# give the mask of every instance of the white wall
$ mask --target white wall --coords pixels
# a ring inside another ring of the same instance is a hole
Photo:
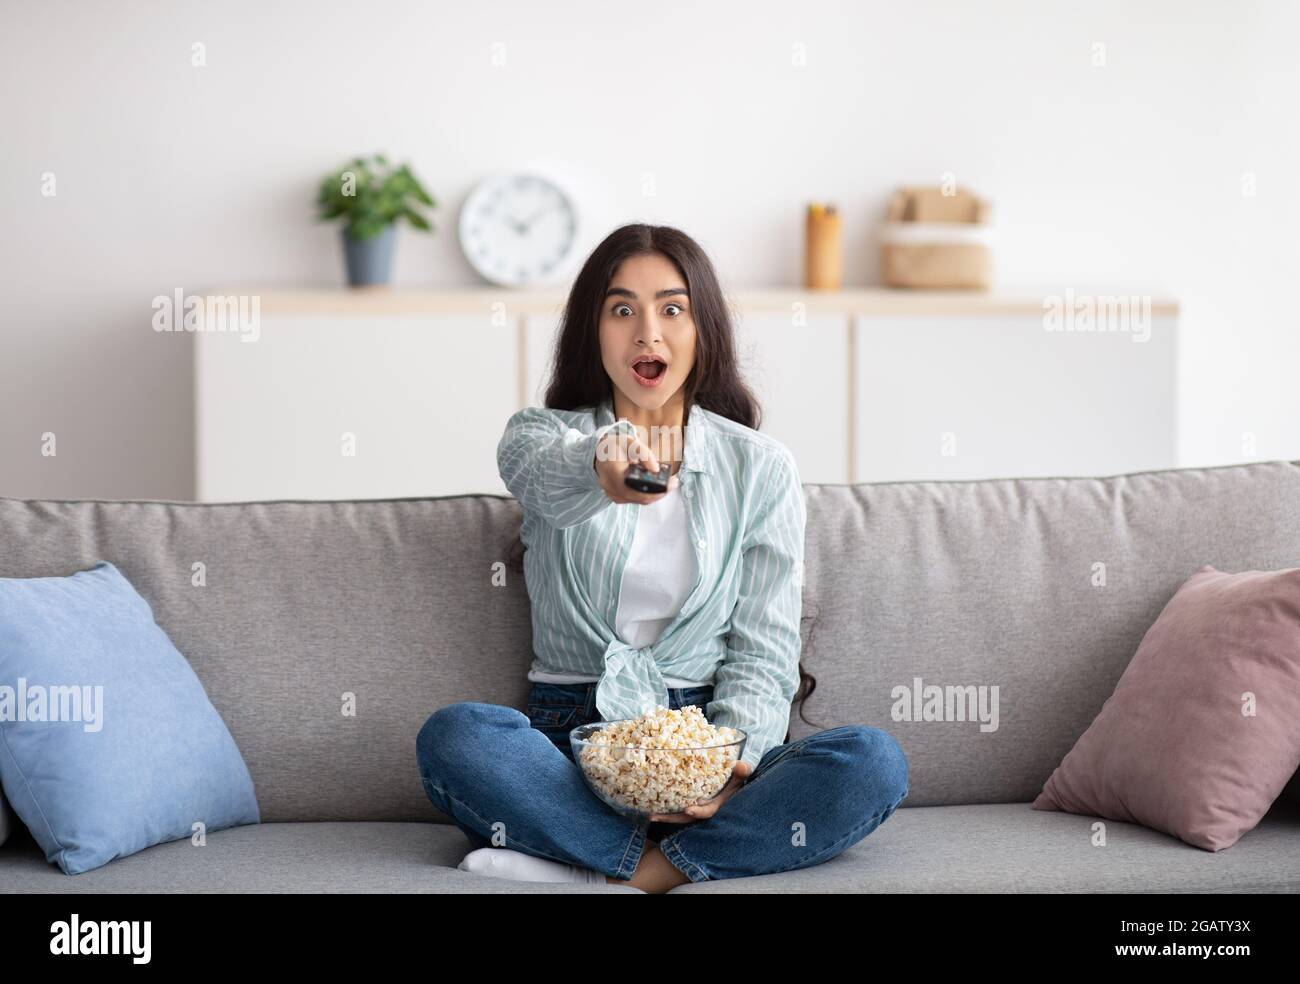
[[[896,183],[937,181],[944,171],[996,202],[1001,284],[1151,287],[1183,300],[1180,452],[1185,465],[1300,456],[1300,344],[1294,292],[1300,156],[1297,4],[1280,3],[962,2],[527,3],[309,2],[68,3],[7,0],[0,35],[0,287],[0,495],[189,498],[193,452],[189,336],[150,330],[150,299],[178,288],[340,282],[337,228],[313,223],[311,201],[320,176],[354,154],[381,150],[411,162],[441,202],[432,239],[403,230],[395,278],[402,284],[474,284],[454,239],[455,213],[473,183],[491,171],[535,168],[554,174],[578,193],[585,214],[584,250],[625,220],[665,222],[685,228],[708,248],[729,286],[798,284],[803,204],[832,199],[845,211],[848,284],[877,282],[872,226]],[[58,457],[40,456],[43,432],[57,434]],[[206,45],[206,68],[190,65],[194,41]],[[57,196],[41,196],[43,173],[55,173]],[[1093,67],[1094,43],[1105,44],[1105,67]],[[490,63],[495,43],[504,44],[505,66]],[[1243,195],[1244,174],[1254,174],[1255,196]]]

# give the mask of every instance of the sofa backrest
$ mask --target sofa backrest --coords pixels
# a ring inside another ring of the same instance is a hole
[[[505,561],[519,526],[520,507],[509,497],[483,495],[426,499],[205,504],[133,501],[0,501],[0,576],[67,575],[105,558],[115,564],[152,606],[155,618],[193,667],[240,749],[252,775],[263,820],[442,820],[423,792],[416,764],[415,737],[430,712],[453,701],[476,700],[524,706],[531,631],[523,574],[507,571],[504,586],[494,586],[495,565]],[[205,586],[195,585],[198,564]]]
[[[849,722],[873,725],[894,733],[910,759],[909,806],[1029,801],[1101,707],[1150,624],[1183,580],[1205,562],[1229,571],[1300,566],[1300,462],[1276,462],[1109,477],[805,486],[808,508],[804,593],[804,667],[819,680],[815,694],[792,711],[791,738]],[[189,660],[242,751],[256,785],[263,820],[443,820],[423,794],[415,759],[415,736],[431,711],[454,701],[476,700],[524,707],[531,650],[528,600],[523,576],[508,563],[522,514],[512,497],[473,495],[396,500],[203,503],[0,499],[0,577],[65,576],[103,559],[113,561],[151,604],[157,621]],[[968,720],[895,720],[896,689],[917,684],[985,688],[985,710],[998,709],[996,730]]]
[[[1055,478],[808,486],[806,604],[815,607],[812,637],[804,648],[805,666],[819,681],[803,712],[822,728],[855,721],[887,729],[908,755],[911,779],[907,806],[1030,801],[1103,706],[1154,620],[1182,583],[1205,563],[1230,572],[1300,567],[1300,461],[1133,473],[1103,478]],[[955,719],[965,700],[946,707],[948,688],[972,687],[988,711],[997,708],[997,722]],[[926,687],[943,688],[943,715],[925,715]],[[914,710],[922,703],[922,720],[895,720],[895,710]],[[1300,801],[1300,780],[1293,779],[1285,795]]]

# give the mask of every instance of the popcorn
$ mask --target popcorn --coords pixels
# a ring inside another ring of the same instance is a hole
[[[709,800],[725,786],[740,755],[742,734],[733,728],[713,726],[696,704],[670,710],[660,705],[632,720],[613,723],[588,735],[580,749],[579,763],[591,787],[613,806],[643,814],[681,812],[688,805]]]

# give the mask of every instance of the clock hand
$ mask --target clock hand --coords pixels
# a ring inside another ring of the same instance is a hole
[[[547,205],[533,213],[524,221],[525,231],[526,231],[530,228],[533,222],[539,217],[552,210],[556,206],[552,205]]]

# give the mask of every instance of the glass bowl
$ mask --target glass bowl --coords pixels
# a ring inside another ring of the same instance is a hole
[[[626,721],[601,721],[578,726],[569,732],[575,763],[592,792],[618,814],[637,819],[647,819],[653,814],[681,813],[687,806],[708,803],[724,788],[742,755],[748,736],[742,729],[732,728],[738,738],[714,744],[687,748],[649,748],[611,745],[589,740],[595,733]]]

